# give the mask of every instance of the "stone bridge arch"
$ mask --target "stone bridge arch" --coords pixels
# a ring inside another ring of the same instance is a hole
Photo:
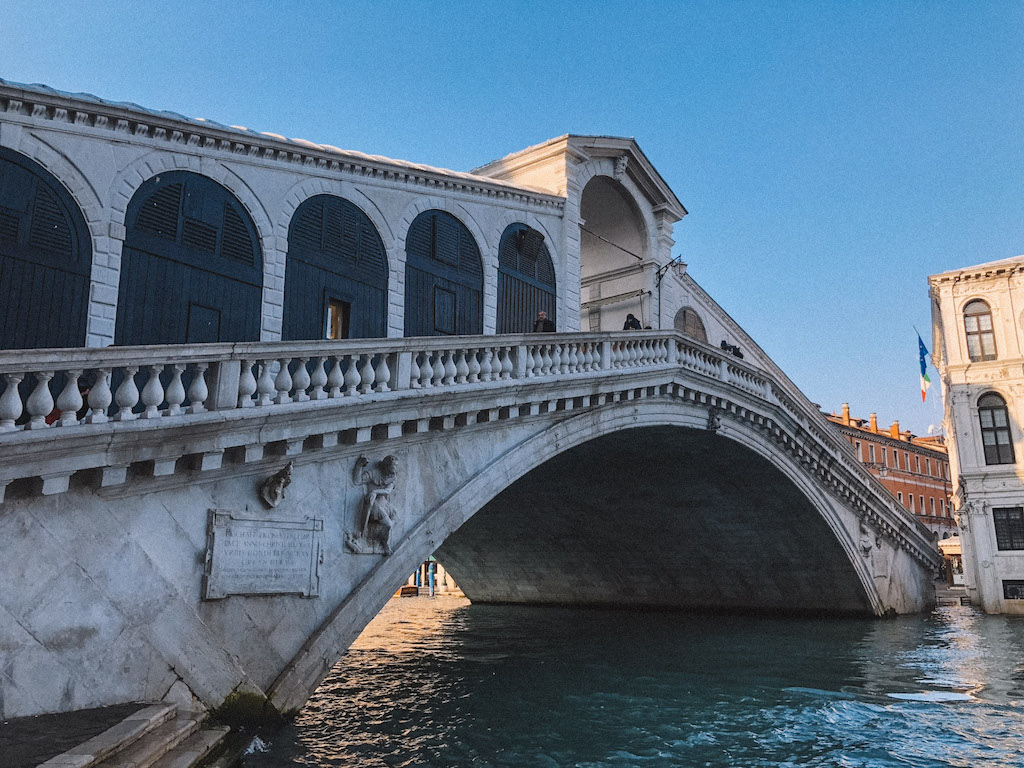
[[[372,568],[309,639],[266,693],[270,702],[280,712],[293,713],[302,706],[352,642],[415,568],[438,549],[452,557],[451,542],[457,540],[464,528],[491,511],[494,504],[519,483],[528,481],[534,472],[589,445],[658,432],[691,436],[695,445],[713,444],[731,456],[745,457],[753,463],[771,467],[776,481],[788,489],[788,499],[802,499],[803,508],[785,532],[796,535],[795,525],[812,523],[824,557],[837,555],[838,569],[829,573],[830,582],[820,584],[819,599],[835,590],[838,575],[843,595],[830,606],[798,602],[790,607],[793,612],[815,608],[841,613],[881,614],[893,608],[871,571],[872,560],[860,548],[857,519],[841,505],[796,460],[762,432],[734,419],[719,419],[716,430],[709,429],[709,406],[675,399],[656,398],[623,401],[533,428],[511,440],[481,468],[465,464],[463,474],[449,477],[444,489],[437,489],[439,502],[403,533],[393,553]],[[631,601],[612,594],[606,599],[575,600],[556,595],[549,600],[538,594],[516,596],[484,587],[483,602],[525,602],[578,603],[668,608],[786,610],[786,606],[770,601],[754,604],[687,603],[672,599],[654,600],[638,595]],[[470,598],[481,585],[476,575],[467,582],[459,564],[440,556]],[[477,534],[462,547],[464,554],[484,539],[492,530]],[[467,444],[459,454],[486,453],[482,445]],[[493,432],[482,430],[471,442],[493,440]],[[796,595],[778,594],[782,601],[797,599]],[[899,556],[899,552],[886,552],[881,557]]]

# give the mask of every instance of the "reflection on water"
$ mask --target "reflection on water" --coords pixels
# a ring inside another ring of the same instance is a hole
[[[534,607],[475,606],[456,598],[393,599],[360,637],[291,726],[271,738],[267,750],[244,757],[244,768],[295,766],[508,766],[517,768],[567,766],[840,766],[844,767],[1023,766],[1024,755],[1024,621],[981,615],[968,608],[943,608],[930,615],[886,620],[809,620],[695,616]]]

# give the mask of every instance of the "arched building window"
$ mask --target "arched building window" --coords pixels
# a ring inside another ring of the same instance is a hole
[[[502,235],[499,248],[497,333],[523,333],[531,331],[538,312],[545,311],[551,322],[556,322],[556,281],[552,259],[540,233],[524,224],[516,223],[507,227]]]
[[[483,270],[479,249],[470,232],[462,222],[444,211],[428,210],[418,215],[410,226],[406,245],[405,336],[466,335],[483,333]]]
[[[997,359],[991,312],[989,305],[981,300],[973,300],[964,307],[964,321],[969,359],[973,362]]]
[[[176,171],[161,174],[143,183],[128,205],[115,335],[115,344],[153,344],[259,340],[261,324],[262,262],[255,227],[242,205],[227,189],[208,178],[190,172]]]
[[[684,307],[677,312],[674,321],[674,329],[691,338],[706,343],[708,340],[705,328],[699,315],[692,308]]]
[[[986,464],[1011,464],[1015,461],[1007,407],[1002,397],[994,393],[986,393],[979,398],[978,407],[982,439]]]
[[[384,245],[376,229],[366,214],[350,201],[331,195],[318,195],[303,202],[294,213],[289,228],[282,333],[282,339],[361,338],[386,336],[386,300],[388,273]]]
[[[34,161],[10,150],[0,148],[0,349],[23,349],[85,346],[91,264],[91,243],[84,216],[71,196],[53,176]]]

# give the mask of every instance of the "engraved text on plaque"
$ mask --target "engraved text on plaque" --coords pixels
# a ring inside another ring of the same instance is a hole
[[[319,595],[319,565],[321,561],[323,520],[285,521],[243,517],[238,513],[225,510],[210,510],[203,594],[205,600],[219,599],[232,595],[298,594],[308,598]]]

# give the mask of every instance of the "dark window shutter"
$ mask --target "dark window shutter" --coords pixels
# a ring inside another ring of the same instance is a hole
[[[216,228],[194,219],[186,218],[183,223],[182,238],[183,244],[211,253],[216,253],[217,232]]]
[[[242,218],[230,203],[225,202],[221,254],[224,258],[252,267],[254,256],[253,245],[248,231]]]
[[[20,223],[20,218],[14,213],[0,208],[0,239],[16,242],[18,238]]]
[[[169,240],[177,240],[177,229],[180,210],[183,185],[179,183],[165,186],[157,190],[141,207],[136,222],[137,227]]]
[[[434,239],[433,258],[443,263],[453,266],[460,266],[460,243],[458,222],[451,217],[438,215],[434,217]]]

